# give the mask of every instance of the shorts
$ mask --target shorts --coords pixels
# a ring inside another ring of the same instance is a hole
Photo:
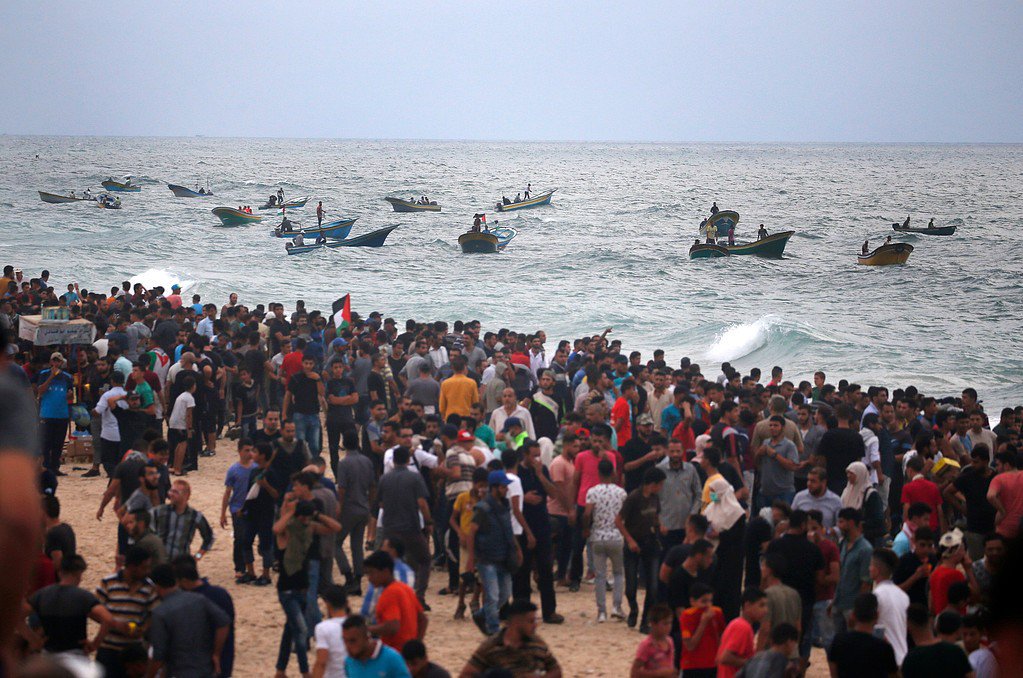
[[[459,575],[473,574],[467,567],[469,559],[469,551],[465,546],[460,544],[459,547]]]
[[[175,453],[178,444],[188,441],[187,431],[183,429],[179,429],[169,428],[167,439],[171,455]]]

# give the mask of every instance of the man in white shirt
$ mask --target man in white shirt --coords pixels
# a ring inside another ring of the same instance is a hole
[[[879,440],[875,432],[881,429],[879,414],[873,413],[864,416],[860,435],[863,440],[865,453],[862,461],[869,471],[871,484],[875,485],[879,483],[880,462],[879,447]]]
[[[101,440],[101,463],[109,478],[120,460],[121,452],[121,439],[118,423],[112,410],[116,407],[127,409],[127,393],[124,388],[125,378],[123,374],[112,370],[110,374],[111,388],[102,395],[98,401],[93,413],[101,417],[102,423]]]
[[[909,597],[901,588],[893,583],[892,575],[898,563],[898,557],[889,549],[877,549],[872,556],[869,568],[870,575],[874,583],[873,592],[878,602],[878,615],[877,626],[883,628],[884,638],[892,647],[897,664],[901,665],[908,651],[907,642],[907,610],[909,606]]]
[[[542,340],[538,337],[533,337],[531,341],[529,353],[530,363],[530,369],[534,376],[538,374],[542,370],[546,369],[549,365],[543,345]]]
[[[216,306],[212,304],[206,304],[203,309],[205,315],[203,319],[199,321],[196,327],[196,333],[200,335],[213,339],[215,333],[214,328],[214,322],[217,311]]]
[[[320,593],[327,609],[327,618],[315,626],[316,654],[313,675],[325,678],[345,678],[345,660],[348,656],[342,636],[342,626],[348,613],[348,603],[343,587],[332,584]]]
[[[413,450],[408,466],[408,470],[416,473],[420,473],[420,467],[431,469],[438,467],[438,457],[419,446]],[[388,473],[394,469],[393,453],[397,447],[402,446],[412,449],[412,441],[413,433],[410,427],[401,427],[396,444],[385,451],[383,458],[383,472]]]
[[[509,418],[516,417],[521,421],[530,439],[536,439],[534,425],[529,411],[517,403],[514,388],[504,388],[501,398],[503,404],[491,414],[489,426],[496,432],[497,440],[503,440],[504,436],[503,430],[505,421]]]

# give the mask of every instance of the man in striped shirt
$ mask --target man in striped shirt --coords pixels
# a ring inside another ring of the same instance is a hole
[[[169,503],[155,507],[152,511],[152,529],[160,537],[166,548],[168,559],[172,560],[179,555],[190,555],[190,546],[197,530],[200,534],[202,541],[199,551],[194,555],[197,560],[201,559],[212,546],[214,539],[213,530],[201,512],[189,506],[190,485],[186,480],[178,479],[173,482],[167,496]]]
[[[135,629],[125,634],[113,628],[107,633],[96,655],[96,659],[105,669],[107,678],[119,678],[126,675],[121,655],[125,648],[136,643],[142,637],[152,611],[159,602],[154,586],[147,580],[151,562],[149,552],[138,546],[132,546],[127,551],[123,568],[118,572],[103,578],[96,590],[96,597],[109,611],[115,620]]]

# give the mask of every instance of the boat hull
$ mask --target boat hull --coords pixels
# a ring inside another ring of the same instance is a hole
[[[195,198],[202,198],[212,196],[212,193],[200,193],[186,187],[172,184],[167,184],[168,187],[176,197]]]
[[[739,245],[728,245],[724,246],[730,255],[754,255],[763,257],[778,258],[782,257],[783,253],[788,241],[794,233],[794,231],[786,231],[773,234],[759,240]]]
[[[90,202],[95,201],[95,197],[72,197],[49,193],[48,192],[38,191],[41,200],[46,203],[53,204],[60,204],[80,202]]]
[[[388,235],[399,226],[395,225],[376,230],[353,238],[348,238],[326,243],[326,247],[332,249],[342,247],[382,247]]]
[[[322,235],[323,237],[337,239],[342,239],[347,238],[357,218],[329,222],[321,227],[310,228],[287,232],[283,232],[276,228],[273,233],[275,237],[282,238],[293,238],[300,233],[306,238],[316,238]]]
[[[897,232],[936,236],[950,236],[956,233],[957,227],[956,225],[942,227],[928,228],[902,227],[903,226],[893,225],[893,230]]]
[[[212,208],[211,212],[219,218],[223,226],[240,226],[258,222],[262,220],[262,216],[245,213],[233,208],[223,207]]]
[[[508,227],[499,227],[490,230],[490,232],[498,238],[497,248],[502,251],[518,234],[518,230]]]
[[[894,243],[890,244],[882,245],[867,255],[858,255],[858,264],[869,266],[880,266],[905,264],[913,250],[913,246],[907,243]]]
[[[105,190],[115,192],[140,192],[142,186],[126,184],[114,181],[103,181],[101,184]]]
[[[705,231],[707,226],[712,225],[716,227],[718,236],[727,236],[729,229],[735,226],[739,220],[739,214],[731,210],[721,210],[708,218],[707,223],[704,228]]]
[[[441,206],[436,204],[424,205],[395,198],[388,197],[384,199],[391,204],[394,212],[404,213],[427,212],[441,212]]]
[[[550,204],[553,194],[558,189],[555,189],[548,192],[532,198],[517,203],[513,203],[506,205],[498,203],[496,207],[498,212],[508,212],[548,205]]]
[[[714,258],[730,256],[727,248],[721,245],[700,243],[692,246],[689,251],[689,256],[691,259]]]
[[[478,232],[467,232],[458,237],[458,241],[463,253],[496,253],[498,250],[499,237],[490,233]]]
[[[282,204],[277,204],[271,205],[267,203],[259,206],[258,210],[285,209],[297,209],[305,206],[309,199],[307,196],[286,201]]]

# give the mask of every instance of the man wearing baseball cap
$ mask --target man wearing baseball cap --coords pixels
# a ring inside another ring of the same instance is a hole
[[[511,572],[522,562],[522,555],[519,545],[512,532],[510,503],[507,498],[508,486],[512,483],[504,471],[492,471],[488,476],[489,493],[475,505],[473,521],[468,533],[467,546],[469,562],[467,570],[477,569],[483,586],[484,598],[483,607],[473,615],[474,621],[486,635],[491,635],[499,630],[498,610],[510,599],[512,592]]]
[[[38,373],[35,380],[35,391],[39,401],[39,413],[41,424],[43,461],[46,468],[58,475],[66,475],[59,470],[64,442],[68,431],[69,419],[68,392],[73,386],[73,378],[63,369],[65,365],[64,356],[59,352],[53,352],[50,357],[50,367]]]

